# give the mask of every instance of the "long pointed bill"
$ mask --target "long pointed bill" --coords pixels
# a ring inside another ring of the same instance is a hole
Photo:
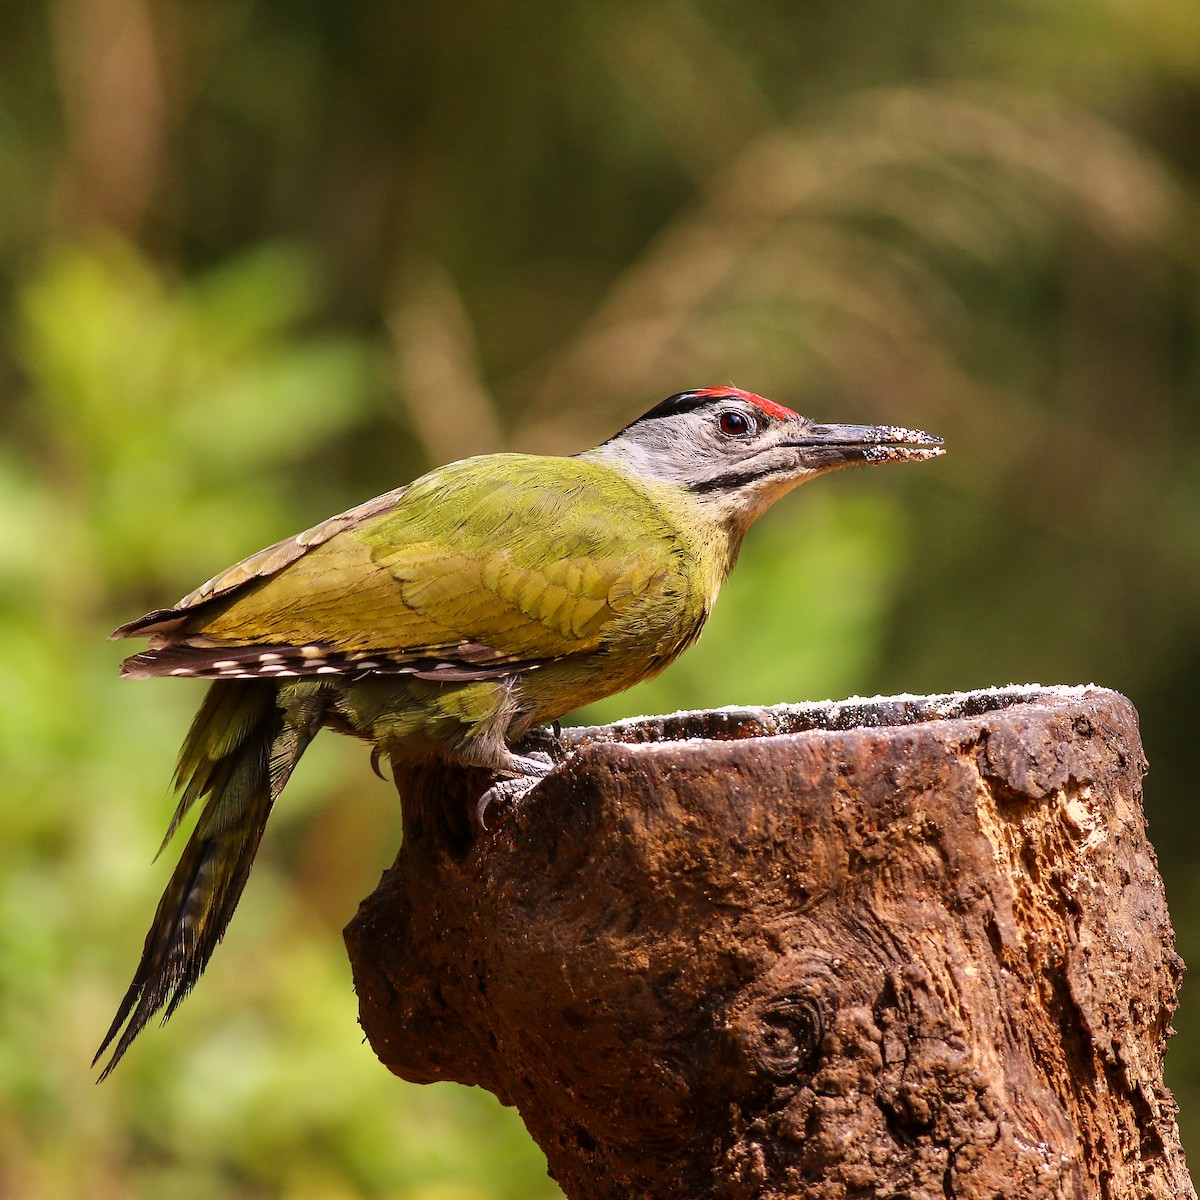
[[[800,449],[803,463],[809,470],[826,471],[859,464],[917,461],[943,455],[942,438],[920,431],[897,427],[839,424],[811,425],[804,435],[788,440],[787,444]]]

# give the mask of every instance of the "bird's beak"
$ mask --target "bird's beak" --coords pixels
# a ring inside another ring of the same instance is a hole
[[[921,431],[889,426],[875,426],[840,424],[813,424],[801,435],[789,438],[785,444],[800,450],[801,461],[808,470],[824,472],[858,464],[918,461],[944,454],[941,438]]]

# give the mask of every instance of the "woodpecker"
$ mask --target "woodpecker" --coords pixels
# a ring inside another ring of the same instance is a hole
[[[763,397],[729,386],[673,394],[599,446],[568,458],[498,453],[451,463],[252,555],[168,607],[120,626],[113,638],[148,636],[149,647],[124,661],[121,675],[199,677],[213,681],[181,747],[174,780],[180,795],[164,846],[197,800],[205,805],[159,904],[137,970],[93,1063],[116,1041],[100,1079],[108,1075],[155,1012],[171,1015],[202,974],[240,899],[270,811],[306,747],[322,726],[359,737],[394,765],[439,761],[490,770],[511,793],[531,786],[550,769],[543,759],[519,749],[532,730],[660,672],[698,638],[752,522],[782,495],[814,477],[857,464],[917,461],[943,453],[939,437],[897,427],[819,424]]]

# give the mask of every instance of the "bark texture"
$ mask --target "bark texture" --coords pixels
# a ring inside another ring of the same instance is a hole
[[[490,815],[490,832],[466,820],[485,778],[430,768],[403,777],[407,833],[397,861],[346,931],[365,1031],[382,1062],[407,1080],[476,1083],[518,1108],[568,1197],[844,1198],[1193,1197],[1161,1068],[1182,969],[1141,807],[1142,754],[1132,705],[1102,689],[1012,688],[971,694],[687,714],[568,733],[571,757],[518,804]]]

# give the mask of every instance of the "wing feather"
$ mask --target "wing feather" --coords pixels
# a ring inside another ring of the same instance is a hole
[[[457,462],[250,557],[198,588],[172,609],[156,611],[118,630],[116,635],[153,634],[150,648],[126,661],[125,672],[132,675],[172,674],[227,678],[403,673],[443,679],[470,679],[529,670],[554,659],[596,651],[622,629],[632,611],[690,586],[679,553],[686,540],[653,495],[605,467],[577,460],[504,455]]]

